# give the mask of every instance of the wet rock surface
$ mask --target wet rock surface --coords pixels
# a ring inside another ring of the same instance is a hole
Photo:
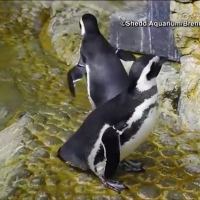
[[[51,19],[50,23],[48,27],[48,32],[50,35],[53,47],[59,59],[65,62],[69,65],[76,65],[78,61],[79,57],[79,49],[81,38],[79,33],[80,29],[78,25],[81,17],[84,13],[88,13],[88,11],[98,17],[99,26],[100,30],[108,40],[109,38],[109,29],[110,25],[109,22],[109,18],[110,14],[122,8],[127,8],[131,6],[138,6],[140,3],[132,1],[121,1],[116,2],[108,1],[93,1],[76,2],[78,3],[67,1],[62,3],[60,2],[54,2],[51,7],[52,9],[51,15]]]
[[[179,104],[178,111],[182,120],[183,124],[185,128],[195,130],[199,130],[200,126],[199,116],[200,112],[199,107],[200,100],[199,91],[199,79],[200,59],[199,26],[192,26],[194,27],[188,26],[190,27],[174,27],[174,33],[175,39],[177,46],[180,50],[182,55],[183,55],[180,60],[181,64],[180,77],[181,95],[179,100]],[[200,5],[200,1],[186,1],[181,0],[177,1],[172,1],[170,6],[171,12],[171,21],[179,21],[198,22],[200,19],[199,11]]]
[[[180,75],[178,70],[171,66],[173,65],[173,64],[169,62],[163,65],[158,77],[157,76],[157,81],[159,93],[160,107],[160,114],[162,115],[162,119],[167,120],[169,119],[166,119],[170,116],[174,116],[175,117],[177,116],[178,104],[180,96],[180,90],[181,92],[180,85]]]
[[[181,93],[178,110],[180,115],[185,123],[185,124],[188,129],[199,130],[200,128],[200,122],[198,117],[200,112],[199,105],[200,94],[199,91],[200,91],[199,78],[200,73],[199,60],[191,56],[183,56],[181,59],[180,81],[181,89]],[[189,84],[184,84],[187,82]]]
[[[124,192],[120,195],[104,188],[97,178],[92,173],[85,173],[62,162],[56,157],[56,153],[61,144],[76,131],[86,116],[90,108],[86,93],[84,81],[77,84],[77,99],[72,98],[67,88],[66,81],[66,75],[70,67],[60,61],[51,50],[55,47],[51,47],[52,36],[48,37],[48,29],[50,22],[44,20],[48,12],[43,11],[41,15],[43,20],[38,20],[38,14],[44,8],[51,8],[51,18],[59,18],[60,3],[55,1],[42,1],[37,3],[29,1],[21,7],[18,0],[15,6],[15,13],[6,15],[5,9],[10,9],[8,2],[0,3],[0,10],[5,19],[0,22],[0,32],[4,33],[0,41],[4,43],[3,53],[8,47],[7,55],[3,56],[0,65],[5,65],[11,73],[9,77],[12,77],[24,100],[17,108],[12,110],[10,118],[3,123],[6,128],[0,132],[0,200],[33,199],[41,200],[54,199],[59,200],[70,199],[121,200],[135,199],[139,200],[146,199],[199,199],[200,175],[199,149],[200,143],[200,132],[187,132],[180,130],[178,125],[173,121],[160,118],[148,141],[144,142],[129,158],[143,162],[146,172],[135,174],[119,171],[115,177],[129,186],[130,190]],[[164,82],[169,85],[168,89],[164,87],[163,91],[173,90],[175,84],[172,77],[177,75],[168,65]],[[5,120],[7,109],[2,109],[1,118]],[[26,26],[20,26],[26,18]],[[61,58],[65,54],[65,50],[60,52]],[[70,39],[65,45],[71,44]],[[111,5],[108,9],[113,12]],[[30,27],[34,27],[34,31],[31,31]],[[166,77],[168,72],[171,77]],[[13,60],[13,64],[7,61]],[[35,31],[40,33],[38,36]],[[103,5],[107,7],[108,3]]]

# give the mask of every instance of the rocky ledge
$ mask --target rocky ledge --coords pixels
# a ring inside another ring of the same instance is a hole
[[[130,187],[130,191],[119,195],[104,189],[97,179],[91,174],[76,170],[57,159],[56,154],[57,150],[63,143],[81,124],[89,110],[89,106],[85,91],[85,86],[81,83],[77,85],[78,97],[73,99],[66,88],[66,75],[69,68],[75,64],[78,58],[79,44],[80,39],[78,27],[78,20],[83,13],[88,11],[97,15],[101,28],[102,33],[109,39],[109,16],[114,12],[125,9],[130,9],[130,6],[137,7],[139,11],[146,1],[129,1],[112,5],[111,2],[101,1],[78,3],[58,1],[16,1],[11,4],[7,1],[0,4],[1,15],[5,17],[0,24],[0,32],[2,32],[1,42],[12,46],[13,51],[17,54],[14,58],[9,55],[16,63],[10,63],[6,60],[5,65],[9,65],[13,76],[18,78],[13,79],[19,90],[18,94],[23,95],[24,99],[13,115],[9,115],[8,105],[0,110],[1,127],[0,138],[0,199],[52,200],[74,199],[79,200],[91,199],[95,200],[104,199],[113,200],[128,199],[176,199],[180,200],[193,199],[198,199],[200,183],[200,158],[199,154],[200,140],[200,132],[182,130],[181,121],[177,114],[189,101],[187,97],[188,91],[184,87],[195,88],[198,84],[198,54],[181,57],[181,70],[179,64],[171,62],[165,64],[158,78],[158,82],[161,106],[161,112],[157,125],[148,140],[141,145],[130,157],[144,162],[146,172],[141,174],[129,174],[119,169],[117,178]],[[181,5],[182,11],[178,9],[177,5],[171,8],[176,17],[178,12],[191,12],[191,8],[195,10],[199,3]],[[190,90],[191,100],[197,103],[196,90]],[[198,42],[194,45],[188,42],[189,48],[182,48],[186,51],[193,49],[195,53]],[[185,109],[183,116],[190,112],[198,113],[198,109],[189,111]],[[190,32],[178,31],[179,36]],[[179,49],[185,40],[179,40]],[[191,85],[185,83],[184,79],[190,80]],[[189,70],[190,62],[194,71]],[[5,10],[9,11],[7,15]]]
[[[179,100],[178,113],[182,120],[183,124],[187,129],[194,130],[200,130],[200,122],[199,118],[200,114],[200,109],[198,105],[200,105],[200,92],[199,94],[200,88],[199,80],[200,74],[200,44],[199,40],[200,38],[199,31],[199,27],[174,27],[174,34],[177,47],[180,49],[182,56],[180,60],[181,64],[180,73],[180,84],[181,94]],[[171,2],[171,21],[179,21],[200,22],[200,1],[186,1],[178,0]]]

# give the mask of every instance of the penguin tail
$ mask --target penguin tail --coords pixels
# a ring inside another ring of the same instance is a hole
[[[57,156],[61,161],[66,162],[62,157],[61,154],[61,147],[60,147],[57,153]]]
[[[88,165],[84,158],[82,156],[78,156],[75,152],[76,150],[72,148],[73,149],[68,148],[65,143],[62,147],[61,146],[57,153],[57,157],[62,161],[74,167],[84,170],[84,171],[89,169]]]

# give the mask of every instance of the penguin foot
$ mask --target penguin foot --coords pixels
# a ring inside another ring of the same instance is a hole
[[[128,172],[139,173],[147,171],[143,168],[143,163],[142,163],[138,161],[132,160],[126,160],[122,161],[119,165],[119,167]]]
[[[120,194],[123,190],[129,190],[129,188],[123,184],[117,181],[112,180],[104,178],[105,177],[99,177],[104,186],[105,187],[114,191]]]

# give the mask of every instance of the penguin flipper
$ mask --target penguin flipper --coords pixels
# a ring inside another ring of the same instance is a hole
[[[75,82],[76,82],[82,79],[83,76],[85,75],[86,71],[85,67],[83,66],[78,65],[74,67],[70,70],[69,69],[68,76],[68,86],[71,93],[74,97],[76,96],[75,91]]]
[[[121,60],[126,61],[136,61],[136,57],[134,56],[132,52],[123,50],[122,49],[118,49],[117,54],[117,55]]]
[[[104,146],[106,153],[106,164],[105,171],[103,177],[102,175],[98,176],[100,180],[106,188],[110,189],[118,193],[122,193],[120,192],[129,188],[128,187],[118,181],[115,181],[108,178],[112,177],[114,175],[118,167],[120,160],[120,143],[119,136],[115,129],[114,129],[111,127],[109,127],[104,133],[102,137],[102,142]]]
[[[119,135],[113,127],[109,127],[104,133],[102,137],[102,142],[105,148],[106,154],[106,161],[107,159],[106,166],[104,176],[107,178],[109,178],[113,176],[117,170],[118,166],[120,162],[120,137]]]

